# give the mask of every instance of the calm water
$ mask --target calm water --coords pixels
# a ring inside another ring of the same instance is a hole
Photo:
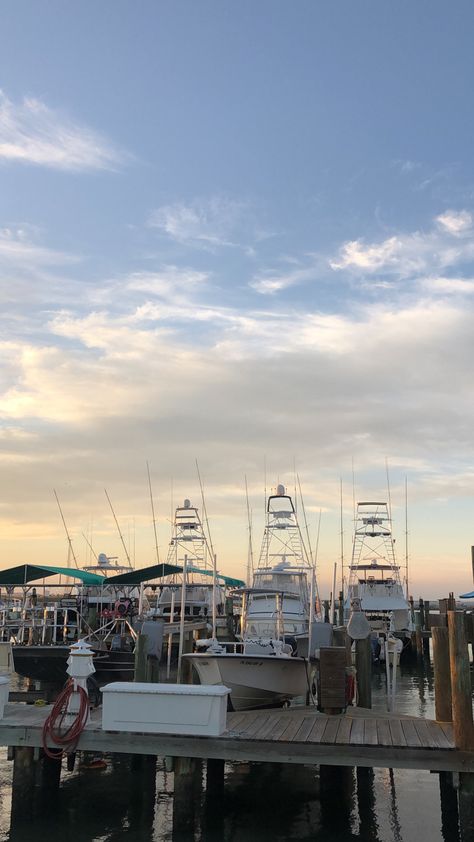
[[[217,842],[281,842],[285,840],[311,840],[315,842],[412,842],[458,842],[457,826],[447,800],[441,808],[439,775],[401,770],[360,770],[245,763],[226,764],[224,790],[205,786],[205,762],[195,782],[192,801],[192,829],[184,826],[186,817],[178,803],[173,817],[173,774],[167,771],[160,759],[156,766],[145,761],[140,769],[131,769],[130,757],[122,756],[108,757],[106,770],[90,770],[78,764],[73,772],[63,771],[60,790],[41,815],[32,820],[25,819],[21,804],[12,812],[12,763],[7,760],[7,751],[0,749],[0,839],[15,842],[54,842],[58,839],[76,842],[114,842],[121,839],[131,842],[170,842],[197,840]],[[434,713],[434,692],[431,666],[402,666],[398,681],[397,708],[399,712],[433,717]],[[373,676],[373,708],[386,711],[384,671]]]

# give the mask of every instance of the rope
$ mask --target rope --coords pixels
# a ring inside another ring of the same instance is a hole
[[[70,678],[56,700],[51,711],[44,724],[42,736],[43,750],[49,758],[61,760],[64,754],[69,754],[74,751],[81,734],[87,722],[89,711],[89,700],[87,692],[80,686],[74,687],[74,680]],[[80,696],[79,710],[72,724],[68,727],[64,726],[69,702],[74,692],[78,692]],[[47,742],[51,742],[56,746],[56,750],[48,748]]]

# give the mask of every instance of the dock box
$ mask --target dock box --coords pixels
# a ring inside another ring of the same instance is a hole
[[[102,726],[104,730],[149,733],[162,733],[184,735],[199,735],[218,736],[225,731],[226,723],[227,699],[230,689],[221,685],[200,685],[122,682],[114,682],[103,687]]]

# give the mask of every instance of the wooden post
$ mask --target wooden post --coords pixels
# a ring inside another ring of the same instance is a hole
[[[447,620],[448,600],[445,598],[439,600],[439,614],[442,619],[441,624],[447,627]]]
[[[196,798],[197,778],[201,771],[202,762],[194,758],[182,757],[174,757],[174,784],[173,807],[173,840],[190,840],[194,838],[195,813],[199,806],[199,799]]]
[[[416,638],[416,644],[417,656],[420,658],[424,657],[423,656],[423,640],[421,628],[420,628],[418,624],[415,632]]]
[[[193,684],[193,671],[192,662],[184,657],[181,662],[181,675],[180,677],[181,683],[188,684]],[[193,633],[185,630],[182,650],[182,654],[192,653],[193,648]]]
[[[372,651],[370,637],[360,640],[356,640],[355,644],[356,660],[356,674],[358,699],[357,703],[357,707],[372,708],[371,684],[372,664]]]
[[[326,599],[323,604],[324,606],[324,622],[329,624],[330,620],[330,602]]]
[[[472,708],[472,695],[468,649],[465,637],[463,612],[457,611],[448,611],[448,619],[452,704],[454,739],[456,747],[465,750],[474,750],[474,728]]]
[[[449,772],[440,772],[439,777],[441,816],[441,825],[442,837],[445,841],[452,839],[458,839],[458,829],[459,823],[457,794],[453,784],[453,775]],[[455,835],[452,834],[455,828]]]
[[[339,600],[338,619],[338,623],[341,628],[344,624],[344,598],[343,591],[339,591]]]
[[[425,618],[424,605],[424,601],[421,597],[419,600],[419,620],[420,628],[423,630],[425,627]]]
[[[333,629],[333,645],[337,647],[344,647],[346,650],[346,666],[352,666],[352,639],[348,636],[346,626],[340,626]]]
[[[35,801],[35,788],[37,765],[34,748],[17,746],[14,750],[13,772],[12,783],[12,802],[11,813],[12,827],[15,822],[24,822],[30,820],[34,813]]]
[[[458,801],[460,837],[461,842],[471,842],[474,838],[474,773],[460,773],[459,780]]]
[[[135,651],[134,682],[147,682],[147,665],[146,650],[147,636],[143,634],[138,634],[135,646]]]
[[[224,839],[224,820],[225,816],[224,797],[224,761],[219,759],[207,759],[205,805],[205,838],[211,840],[220,840]]]
[[[434,676],[435,698],[435,712],[436,720],[442,722],[452,722],[451,681],[448,629],[442,626],[436,627],[435,625],[432,629],[433,653]]]

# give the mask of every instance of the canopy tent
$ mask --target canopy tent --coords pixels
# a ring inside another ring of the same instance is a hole
[[[472,591],[472,592],[460,595],[459,599],[460,598],[463,599],[474,598],[474,591]]]
[[[182,573],[183,567],[166,563],[161,564],[136,569],[126,573],[120,574],[107,578],[105,584],[119,584],[138,585],[144,582],[168,576],[175,574]]]
[[[245,587],[245,581],[235,578],[229,577],[219,573],[217,573],[217,579],[223,582],[230,587]],[[187,571],[196,573],[207,576],[213,576],[213,570],[205,570],[189,565],[187,567]]]
[[[25,585],[31,582],[57,575],[62,575],[81,580],[84,585],[102,585],[105,581],[104,577],[85,571],[78,569],[37,565],[24,564],[4,570],[0,570],[0,586],[4,586]]]

